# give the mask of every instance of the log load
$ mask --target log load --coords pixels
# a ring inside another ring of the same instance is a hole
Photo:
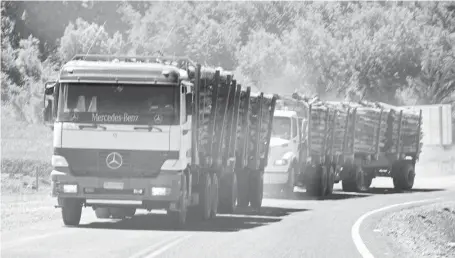
[[[381,139],[381,151],[387,153],[415,153],[419,156],[422,148],[423,142],[422,143],[423,133],[422,119],[419,113],[409,109],[394,106],[383,103],[361,102],[362,105],[384,110],[387,118],[387,128],[385,134]],[[400,132],[401,136],[398,143],[400,123],[400,113],[401,115],[401,128]]]
[[[266,154],[268,138],[269,134],[271,121],[270,117],[270,113],[272,104],[272,96],[262,94],[252,93],[250,97],[249,113],[248,120],[249,118],[248,124],[249,128],[248,133],[249,134],[248,141],[248,167],[258,169],[260,169],[261,164],[265,165]],[[259,147],[258,159],[256,159],[256,151]]]
[[[215,132],[221,132],[223,121],[226,117],[223,112],[223,103],[225,104],[229,88],[227,84],[232,82],[228,79],[232,78],[230,72],[222,71],[220,73],[218,87],[213,87],[216,85],[215,78],[216,68],[203,67],[201,68],[200,91],[199,114],[200,122],[198,136],[200,147],[201,162],[209,163],[214,158],[220,158],[219,147],[215,151],[215,148],[221,144],[225,144],[224,139],[226,137],[215,137],[220,136],[219,134],[215,135]],[[217,104],[215,109],[213,103],[214,99]],[[213,98],[215,93],[218,98]]]
[[[363,101],[359,102],[340,102],[322,101],[316,97],[311,98],[294,93],[292,97],[293,102],[288,98],[280,98],[283,105],[290,107],[301,114],[306,114],[303,110],[311,104],[312,109],[311,116],[312,122],[309,129],[311,136],[311,153],[319,155],[325,151],[326,154],[377,154],[378,152],[391,153],[415,153],[419,156],[422,146],[423,129],[421,120],[419,113],[406,109],[382,103],[376,103]],[[399,117],[402,110],[401,137],[398,143]],[[345,142],[344,135],[347,128],[346,140]],[[347,117],[349,122],[346,125]]]

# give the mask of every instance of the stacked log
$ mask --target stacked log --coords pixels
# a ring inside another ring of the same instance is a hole
[[[325,106],[321,105],[316,105],[311,107],[310,122],[308,127],[308,131],[310,135],[309,139],[310,147],[310,153],[313,155],[322,155],[327,154],[329,135],[331,135],[331,125],[329,108]]]
[[[383,153],[416,153],[418,157],[421,153],[423,132],[422,121],[419,113],[406,109],[390,105],[384,103],[360,102],[362,106],[383,110],[383,119],[387,118],[386,122],[387,124],[385,131],[381,126],[381,133],[380,148]],[[400,116],[402,110],[401,125],[401,133],[400,142],[398,142],[400,123]],[[420,124],[420,131],[419,128],[419,122]]]
[[[261,164],[265,165],[266,164],[265,160],[267,159],[266,154],[267,143],[269,142],[268,136],[271,135],[271,129],[273,129],[269,126],[272,122],[273,116],[273,114],[271,114],[272,110],[272,102],[273,96],[265,95],[262,104],[261,126],[260,139],[260,154]]]
[[[211,139],[211,135],[210,129],[212,124],[211,121],[212,97],[213,91],[213,85],[214,81],[205,78],[201,80],[199,110],[199,117],[200,121],[198,133],[198,137],[200,144],[200,148],[201,158],[202,162],[208,161],[211,157],[211,144],[210,146]]]
[[[288,98],[281,97],[280,102],[285,106],[301,114],[308,114],[303,110],[311,104],[312,109],[311,116],[311,121],[309,129],[311,148],[311,154],[315,155],[328,154],[354,153],[369,154],[376,154],[377,152],[394,153],[417,153],[418,156],[422,147],[423,128],[421,124],[419,132],[419,123],[422,124],[418,113],[382,103],[364,102],[337,102],[321,101],[316,97],[310,98],[293,93],[292,101]],[[403,111],[401,128],[401,136],[398,148],[399,116],[401,111]],[[344,137],[345,131],[347,136],[345,141]],[[304,118],[309,115],[303,115]]]

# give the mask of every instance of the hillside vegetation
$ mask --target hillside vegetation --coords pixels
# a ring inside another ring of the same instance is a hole
[[[51,131],[42,127],[43,87],[45,81],[56,77],[60,66],[78,53],[153,55],[159,51],[167,55],[187,55],[201,63],[233,70],[240,83],[268,92],[289,93],[297,89],[306,94],[319,94],[321,98],[382,101],[392,104],[420,104],[453,103],[455,98],[455,4],[451,2],[283,2],[106,2],[91,1],[35,2],[1,1],[2,26],[1,94],[2,100],[2,167],[6,164],[4,158],[42,159],[47,163],[51,150]]]

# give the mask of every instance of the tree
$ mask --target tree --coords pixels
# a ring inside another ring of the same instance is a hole
[[[64,34],[60,40],[60,45],[58,49],[58,54],[61,61],[64,62],[71,60],[76,54],[119,54],[125,51],[125,44],[122,35],[117,32],[111,38],[105,30],[104,26],[100,26],[95,23],[89,23],[79,18],[74,24],[70,23],[66,28]]]

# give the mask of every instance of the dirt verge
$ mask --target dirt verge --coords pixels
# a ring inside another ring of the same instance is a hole
[[[393,213],[387,215],[380,220],[377,227],[382,229],[382,235],[395,244],[398,248],[404,252],[403,257],[438,257],[442,258],[455,257],[455,201],[440,203],[430,204],[408,209]]]

